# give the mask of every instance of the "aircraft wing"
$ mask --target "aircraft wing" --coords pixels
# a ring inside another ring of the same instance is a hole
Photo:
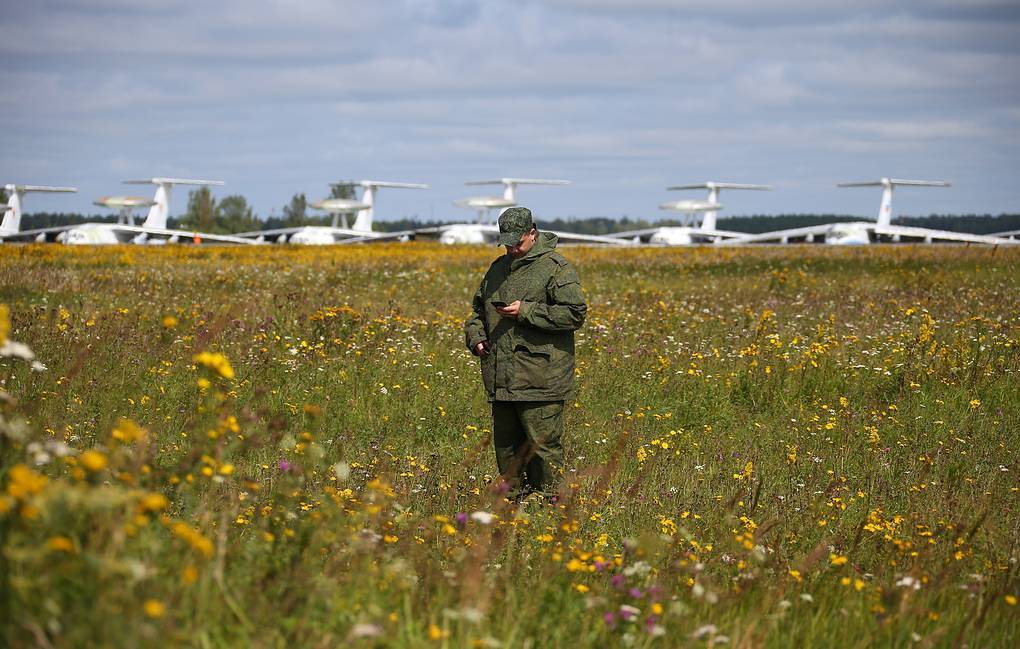
[[[880,236],[919,239],[925,242],[970,243],[992,245],[1013,245],[1020,244],[1020,241],[1014,240],[993,235],[979,235],[949,231],[895,225],[883,226],[875,226],[874,229],[875,233]]]
[[[579,234],[577,233],[540,229],[541,232],[548,232],[557,236],[563,244],[588,244],[620,246],[634,245],[629,241],[605,236]],[[451,224],[421,228],[414,231],[416,235],[428,237],[438,236],[453,228],[469,228],[486,236],[494,238],[498,236],[499,232],[498,226],[493,224],[478,224],[465,223],[461,224]]]
[[[349,230],[337,229],[341,231],[353,233],[349,236],[336,242],[338,244],[377,242],[411,239],[414,235],[415,231],[411,230],[388,232],[375,232],[369,233]]]
[[[309,228],[313,228],[317,231],[326,233],[333,236],[338,244],[355,243],[374,241],[384,241],[413,236],[414,231],[378,232],[369,232],[347,228],[336,228],[329,226],[300,226],[296,227],[251,231],[239,233],[232,235],[249,240],[261,237],[273,239],[283,236],[289,236]]]
[[[612,238],[631,239],[635,237],[640,237],[649,236],[660,230],[657,226],[656,228],[651,228],[618,232],[605,235]]]
[[[261,236],[271,236],[288,235],[303,229],[302,227],[293,227],[289,228],[283,228],[251,231],[236,233],[233,236],[245,238],[255,238]]]
[[[723,230],[713,230],[711,231],[701,231],[706,234],[717,235],[727,238],[738,237],[745,237],[750,233],[733,231]]]
[[[156,228],[115,224],[110,224],[110,228],[115,234],[132,235],[136,236],[140,234],[158,237],[177,237],[186,241],[192,241],[195,237],[199,238],[201,243],[210,243],[252,245],[258,243],[253,240],[244,238],[234,235],[225,235],[199,232],[191,230]]]
[[[17,241],[26,242],[36,240],[42,237],[41,241],[51,241],[55,239],[58,234],[78,226],[76,225],[67,225],[63,226],[57,226],[20,231],[0,236],[0,240],[5,241]]]
[[[446,230],[450,226],[443,225],[439,226],[432,226],[423,228],[419,228],[413,231],[416,234],[435,235],[440,234]]]
[[[740,245],[752,243],[784,243],[794,239],[804,239],[820,235],[827,235],[833,233],[835,226],[850,226],[874,229],[876,224],[872,222],[847,222],[849,223],[827,224],[780,230],[756,234],[743,234],[719,242],[719,245]]]
[[[588,235],[576,233],[548,230],[540,230],[556,235],[563,244],[592,244],[601,245],[624,246],[634,245],[631,241],[609,236],[592,235]]]
[[[688,228],[689,234],[693,237],[703,239],[707,241],[715,241],[730,238],[736,238],[748,236],[748,233],[723,230],[703,230],[699,228]],[[649,237],[655,234],[663,227],[684,227],[682,226],[661,226],[659,227],[613,233],[605,236],[613,238],[628,239]]]
[[[1005,238],[1013,238],[1020,237],[1020,230],[1010,230],[1012,231],[1007,231],[992,233],[990,236]]]

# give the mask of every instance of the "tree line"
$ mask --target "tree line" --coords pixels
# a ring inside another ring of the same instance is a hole
[[[305,193],[295,193],[287,205],[282,208],[282,215],[259,219],[243,195],[233,194],[217,200],[207,186],[189,192],[187,208],[182,216],[168,218],[168,227],[219,234],[314,225],[329,225],[332,221],[332,215],[311,213]],[[982,214],[948,215],[933,214],[926,216],[903,216],[892,219],[895,224],[977,234],[983,234],[1020,229],[1020,214]],[[718,229],[756,233],[836,222],[870,220],[865,217],[834,214],[780,214],[719,217]],[[680,221],[636,219],[625,216],[619,219],[598,217],[541,220],[539,228],[584,234],[598,235],[663,226],[681,225]],[[22,230],[78,224],[86,222],[117,222],[117,214],[94,215],[75,213],[38,212],[23,215]],[[464,220],[426,221],[414,218],[403,218],[398,220],[376,221],[373,228],[379,231],[401,231],[460,222]],[[353,184],[332,185],[331,198],[355,199],[357,194]],[[6,194],[0,189],[0,201],[6,203]]]

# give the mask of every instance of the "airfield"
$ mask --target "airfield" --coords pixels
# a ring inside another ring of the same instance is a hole
[[[118,212],[117,223],[90,221],[23,230],[23,197],[30,193],[77,193],[77,187],[17,184],[5,184],[2,188],[8,195],[0,226],[0,243],[54,243],[89,246],[126,244],[143,245],[260,245],[268,243],[298,245],[342,245],[416,240],[435,241],[449,245],[494,244],[499,234],[496,217],[509,207],[520,205],[517,193],[520,185],[569,186],[570,180],[505,177],[469,182],[465,185],[501,185],[502,196],[476,196],[454,201],[454,205],[476,211],[476,220],[388,232],[375,229],[376,194],[381,188],[429,190],[429,184],[371,180],[330,182],[331,196],[309,205],[332,216],[330,225],[294,225],[280,228],[272,227],[226,234],[168,227],[171,195],[174,185],[200,186],[188,199],[202,198],[210,215],[219,211],[208,187],[225,185],[224,181],[156,177],[122,181],[131,185],[156,185],[152,200],[137,196],[103,196],[92,203]],[[667,191],[706,190],[706,200],[669,201],[658,208],[681,214],[680,225],[659,225],[648,228],[597,235],[550,229],[562,245],[635,246],[681,246],[718,245],[729,246],[801,244],[852,245],[899,243],[973,244],[991,246],[1009,246],[1018,243],[1016,232],[1007,231],[985,235],[893,224],[892,196],[897,187],[951,187],[948,181],[915,180],[884,177],[878,180],[837,184],[844,188],[877,187],[883,191],[876,221],[835,222],[754,234],[717,228],[721,190],[772,191],[771,185],[711,181],[665,187]],[[140,208],[149,208],[143,223],[135,225],[133,211]]]
[[[561,250],[578,268],[590,309],[578,336],[577,393],[567,415],[568,491],[557,506],[519,510],[503,501],[495,480],[489,417],[476,360],[464,348],[462,324],[482,272],[501,249],[416,242],[342,246],[0,246],[0,338],[28,346],[36,362],[0,357],[4,456],[0,515],[7,563],[1,572],[15,647],[48,637],[61,646],[436,646],[456,647],[675,646],[1009,646],[1018,635],[1016,430],[1020,423],[1020,248],[1005,246],[568,247]]]

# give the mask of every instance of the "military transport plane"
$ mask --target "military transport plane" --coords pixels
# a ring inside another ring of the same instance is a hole
[[[407,240],[413,235],[413,231],[389,232],[376,232],[372,230],[374,215],[374,201],[376,189],[383,187],[389,188],[430,189],[426,184],[365,180],[352,183],[331,183],[332,186],[354,184],[363,188],[361,200],[341,199],[326,199],[311,204],[311,207],[331,213],[333,217],[332,226],[303,226],[246,232],[236,235],[262,242],[268,240],[281,243],[316,245],[343,244],[390,240]],[[353,226],[348,228],[348,214],[357,213]]]
[[[504,188],[503,196],[486,196],[465,198],[455,201],[454,205],[476,210],[478,214],[477,223],[458,223],[418,229],[414,233],[416,238],[428,239],[433,238],[444,244],[476,244],[495,243],[499,235],[498,226],[492,216],[493,210],[499,210],[500,215],[507,208],[517,205],[516,190],[518,185],[568,185],[570,181],[508,177],[492,180],[470,181],[464,184],[474,185],[502,184]],[[631,242],[602,236],[586,235],[566,232],[550,231],[558,237],[561,243],[574,244],[626,245]]]
[[[34,185],[5,184],[4,188],[9,194],[8,201],[2,212],[3,218],[0,222],[0,241],[17,240],[23,240],[28,241],[39,240],[37,236],[27,237],[21,237],[20,227],[22,216],[22,198],[24,194],[31,192],[48,192],[72,193],[77,192],[77,188],[71,187],[61,187]]]
[[[671,186],[666,190],[679,190],[708,189],[707,199],[703,201],[686,200],[660,204],[659,209],[677,211],[683,214],[681,226],[661,226],[652,228],[613,233],[611,237],[655,245],[677,245],[712,244],[724,239],[747,236],[744,233],[716,229],[718,213],[723,207],[718,201],[720,190],[725,189],[756,190],[767,191],[773,188],[767,185],[709,182],[699,184]],[[695,222],[694,214],[703,213],[700,223]]]
[[[977,235],[925,228],[892,225],[892,199],[894,188],[900,186],[950,187],[950,182],[882,178],[877,181],[839,183],[836,187],[883,187],[882,198],[877,222],[843,222],[789,229],[744,236],[722,242],[721,245],[739,245],[755,243],[819,243],[833,245],[859,245],[888,242],[895,243],[906,242],[929,243],[975,243],[996,245],[1011,242],[1007,239],[984,235]]]
[[[153,200],[149,201],[141,197],[122,196],[106,197],[97,200],[97,204],[107,207],[115,207],[123,210],[148,205],[150,209],[144,222],[139,226],[124,222],[130,219],[129,214],[122,211],[118,224],[93,222],[82,224],[52,227],[20,232],[13,236],[5,237],[9,240],[55,241],[70,245],[104,245],[124,243],[159,245],[170,243],[207,243],[252,245],[253,241],[231,236],[167,228],[171,187],[178,184],[209,186],[223,185],[223,181],[212,181],[156,177],[151,179],[123,181],[127,184],[155,184],[157,188]]]

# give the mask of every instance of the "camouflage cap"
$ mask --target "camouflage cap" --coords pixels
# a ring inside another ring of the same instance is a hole
[[[534,224],[533,215],[527,207],[511,207],[503,212],[498,219],[499,233],[497,245],[506,245],[513,246],[520,242],[521,238],[533,228]]]

